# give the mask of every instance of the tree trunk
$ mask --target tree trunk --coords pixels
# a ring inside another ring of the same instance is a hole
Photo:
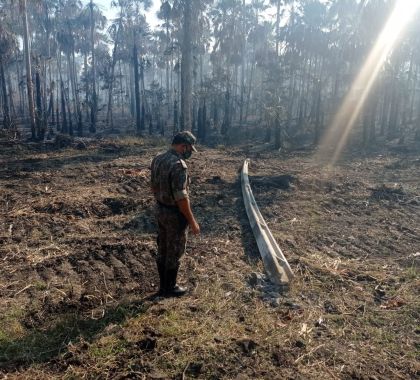
[[[191,129],[194,134],[198,133],[197,132],[197,127],[198,129],[197,122],[198,118],[197,113],[198,112],[197,107],[196,101],[193,101],[192,112],[192,129]]]
[[[191,130],[192,125],[191,114],[192,84],[192,59],[191,26],[192,0],[184,0],[183,40],[182,47],[181,78],[181,129],[186,130]]]
[[[77,76],[76,66],[75,59],[75,53],[73,49],[72,53],[73,83],[73,84],[75,91],[75,101],[76,105],[77,121],[77,132],[79,137],[83,136],[83,131],[82,112],[80,103],[79,90]]]
[[[412,86],[412,91],[410,104],[409,111],[409,122],[412,123],[413,123],[414,112],[416,95],[417,90],[418,72],[419,67],[416,64],[416,67],[414,71],[414,76]]]
[[[94,45],[94,32],[95,26],[93,14],[93,0],[90,0],[90,31],[91,43],[92,65],[92,93],[91,116],[90,133],[96,133],[96,128],[97,106],[96,80],[95,56]]]
[[[277,0],[276,20],[276,24],[275,28],[276,32],[276,39],[275,37],[276,45],[276,55],[278,58],[279,54],[279,49],[280,31],[280,12],[281,0]]]
[[[19,60],[17,60],[16,65],[16,76],[18,85],[19,101],[19,109],[18,114],[23,117],[24,115],[24,90],[23,85],[19,84],[23,83],[22,76],[22,71],[19,62]]]
[[[37,137],[36,135],[37,140],[42,141],[44,140],[45,134],[45,129],[44,120],[43,114],[44,114],[42,105],[41,86],[41,82],[39,68],[36,71],[35,75],[36,83],[36,131]]]
[[[245,112],[244,122],[246,123],[248,118],[249,110],[249,106],[250,102],[252,85],[253,85],[254,67],[255,67],[254,63],[251,63],[250,78],[249,78],[247,98]]]
[[[27,14],[27,5],[26,0],[20,0],[20,6],[23,19],[24,39],[25,60],[26,66],[27,91],[28,97],[29,113],[32,139],[36,139],[35,109],[34,105],[33,88],[32,76],[31,65],[30,50],[29,43],[29,36]]]
[[[230,129],[230,92],[229,87],[226,91],[225,95],[224,114],[224,118],[221,130],[221,134],[224,135],[226,135]]]
[[[200,106],[198,107],[197,116],[197,137],[201,142],[202,132],[202,107]]]
[[[202,134],[201,138],[203,143],[206,141],[206,137],[207,117],[206,100],[204,100],[204,102],[202,110],[202,122],[201,120],[202,128]]]
[[[153,119],[151,111],[148,115],[149,127],[149,135],[152,135],[153,133]]]
[[[417,127],[415,133],[415,139],[416,141],[420,141],[420,104],[417,111]]]
[[[399,108],[399,96],[397,88],[396,79],[394,78],[393,77],[392,84],[391,102],[390,107],[390,113],[388,125],[388,138],[392,138],[396,137]]]
[[[383,97],[381,114],[380,125],[380,134],[382,137],[385,133],[385,128],[387,124],[388,126],[389,105],[389,87],[384,83],[382,86]]]
[[[85,111],[85,119],[86,123],[90,123],[90,118],[89,111],[90,105],[89,107],[90,97],[90,88],[89,83],[86,83],[85,92],[85,102],[84,106],[83,111]],[[88,62],[87,53],[85,53],[84,56],[84,72],[86,79],[88,76]]]
[[[74,103],[73,112],[76,111],[77,123],[77,132],[80,137],[83,135],[82,119],[82,115],[80,107],[79,95],[77,81],[77,77],[75,59],[74,47],[73,51],[67,55],[68,69],[68,74],[70,78],[70,83],[71,83],[73,103]]]
[[[4,65],[2,59],[0,59],[0,76],[1,90],[3,103],[4,123],[4,128],[9,129],[10,129],[11,125],[10,111],[9,108],[7,90],[5,77],[4,70]]]
[[[176,98],[175,97],[174,104],[174,112],[173,117],[174,115],[174,121],[173,134],[175,135],[178,130],[178,103]]]
[[[140,87],[141,99],[140,97],[141,105],[141,114],[140,125],[140,129],[143,133],[145,130],[146,115],[145,104],[145,98],[144,93],[145,95],[144,75],[144,62],[143,58],[141,58],[140,67]]]
[[[61,132],[60,115],[59,109],[60,107],[60,95],[61,89],[60,82],[61,84],[60,77],[60,63],[57,57],[57,63],[56,82],[56,93],[55,95],[56,99],[55,103],[56,111],[56,128],[57,132]]]
[[[216,96],[213,100],[213,121],[214,127],[217,131],[219,127],[219,108],[218,99]]]
[[[53,133],[53,127],[55,124],[55,118],[54,99],[54,93],[55,83],[56,82],[52,81],[50,83],[50,88],[48,112],[47,111],[48,117],[51,115],[51,127],[49,128],[48,137],[49,135],[49,139]]]
[[[171,55],[167,54],[168,52],[169,47],[170,43],[169,26],[169,18],[166,18],[166,35],[167,41],[166,50],[166,58],[165,63],[166,63],[165,67],[166,71],[166,82],[167,104],[167,120],[171,119],[170,118],[171,112],[171,98],[170,75],[170,61],[172,54],[171,52]]]
[[[111,69],[108,96],[108,107],[107,111],[106,124],[113,128],[113,112],[112,114],[113,108],[113,95],[114,75],[116,63],[116,57],[117,49],[119,38],[121,27],[121,20],[120,20],[116,34],[114,45],[112,53],[112,58]],[[120,13],[120,18],[121,16],[121,11]]]
[[[413,60],[414,56],[414,52],[412,49],[410,56],[409,63],[409,67],[407,75],[406,84],[406,89],[403,93],[402,119],[402,124],[403,128],[405,128],[409,121],[410,107],[410,98],[411,88],[414,84],[413,78],[414,74],[414,64]]]
[[[65,95],[64,84],[62,80],[61,81],[61,109],[62,119],[61,128],[61,132],[67,134],[68,132],[68,128],[66,112]]]
[[[9,100],[9,104],[10,116],[12,122],[15,118],[16,120],[16,109],[14,104],[13,87],[11,79],[10,73],[8,73],[7,78],[8,88]]]
[[[245,19],[244,15],[245,11],[245,0],[243,0],[242,6],[241,11],[242,9],[242,34],[243,32],[241,55],[242,53],[241,66],[241,78],[240,101],[240,112],[239,123],[240,127],[242,127],[243,121],[244,101],[245,85],[245,80],[246,48],[246,42],[245,23]]]
[[[277,111],[275,117],[275,133],[274,148],[278,150],[279,149],[280,149],[282,145],[281,136],[281,127],[280,116]]]
[[[315,110],[315,128],[314,141],[314,145],[316,145],[319,143],[321,134],[321,84],[321,80],[319,80],[317,84],[317,96]]]
[[[136,128],[137,134],[140,134],[142,129],[141,126],[141,112],[140,95],[139,70],[138,53],[136,39],[136,35],[134,32],[133,58],[134,79],[135,103]]]
[[[235,64],[233,72],[233,77],[234,81],[233,86],[233,90],[231,87],[231,92],[230,97],[231,101],[230,110],[230,117],[233,122],[235,122],[236,118],[236,106],[235,101],[237,98],[238,78],[238,72],[239,72],[237,63]]]
[[[376,126],[377,112],[379,99],[379,95],[377,91],[374,91],[371,95],[371,108],[369,124],[369,134],[368,139],[369,143],[374,143],[376,139]]]
[[[118,62],[119,66],[119,72],[120,82],[119,80],[120,88],[120,92],[119,96],[120,102],[120,109],[121,117],[124,117],[125,115],[125,94],[128,94],[128,90],[127,92],[128,87],[129,87],[127,83],[128,77],[129,76],[125,75],[126,79],[125,88],[124,90],[123,83],[123,77],[122,73],[121,60]]]

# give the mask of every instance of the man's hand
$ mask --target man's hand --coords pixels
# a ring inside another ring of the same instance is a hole
[[[193,222],[189,224],[191,232],[195,235],[201,234],[200,233],[200,227],[198,223],[194,220]]]
[[[187,220],[190,227],[192,233],[196,235],[200,234],[200,228],[198,223],[197,223],[191,210],[189,199],[190,198],[184,198],[177,201],[178,208],[185,217]]]

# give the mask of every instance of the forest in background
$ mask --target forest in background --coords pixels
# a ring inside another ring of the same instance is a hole
[[[151,0],[112,0],[109,5],[116,10],[117,18],[108,21],[95,1],[63,0],[1,0],[0,8],[0,130],[42,141],[58,133],[81,136],[91,135],[105,129],[142,135],[153,134],[170,135],[178,130],[193,130],[204,144],[215,136],[224,141],[235,142],[244,137],[262,136],[277,148],[287,144],[309,143],[317,145],[355,79],[397,2],[393,0],[194,0],[162,1],[158,16],[161,23],[152,30],[147,21],[147,11],[151,5]],[[420,18],[417,13],[405,32],[383,64],[357,122],[359,140],[367,147],[379,140],[420,136],[420,90],[418,81],[420,62]]]

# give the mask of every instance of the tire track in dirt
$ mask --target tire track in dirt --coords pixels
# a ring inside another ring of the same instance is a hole
[[[27,263],[17,271],[8,274],[0,269],[0,276],[4,280],[4,284],[0,290],[0,304],[17,305],[27,313],[31,307],[31,314],[43,314],[46,309],[50,313],[62,313],[75,307],[81,312],[92,313],[95,309],[108,307],[106,305],[122,302],[124,298],[138,297],[154,291],[153,283],[155,278],[154,263],[149,251],[151,246],[145,242],[122,240],[108,244],[97,241],[94,251],[91,246],[86,250],[77,252],[83,244],[83,239],[73,247],[75,253],[65,256],[55,257],[45,260],[34,265]],[[38,300],[38,309],[34,310],[34,300]]]

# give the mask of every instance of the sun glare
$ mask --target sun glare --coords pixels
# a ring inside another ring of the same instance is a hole
[[[319,160],[323,160],[328,159],[332,165],[336,163],[345,145],[350,133],[358,118],[371,89],[384,62],[394,46],[420,5],[420,0],[397,0],[394,8],[390,16],[361,69],[333,120],[326,132],[321,142],[319,150],[317,154]],[[330,157],[331,148],[333,151],[332,157]]]

